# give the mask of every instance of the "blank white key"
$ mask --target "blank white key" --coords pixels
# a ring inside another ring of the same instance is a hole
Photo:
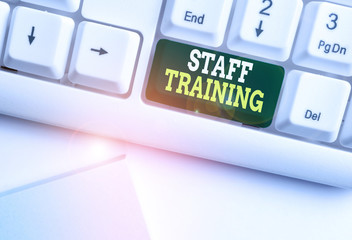
[[[3,2],[0,2],[0,54],[1,56],[4,40],[4,36],[5,36],[8,19],[9,14],[10,10],[10,9],[9,5]]]
[[[130,85],[135,64],[139,45],[140,38],[137,33],[129,31],[88,22],[83,22],[79,25],[72,59],[68,77],[71,82],[89,87],[120,94],[127,93]]]
[[[162,0],[135,0],[131,1],[121,0],[84,0],[82,4],[82,14],[84,18],[96,21],[107,23],[118,26],[122,26],[126,28],[137,30],[143,33],[143,37],[149,36],[150,34],[154,37],[154,33],[159,16],[162,3]]]
[[[343,126],[341,130],[340,138],[340,142],[343,146],[347,147],[352,148],[352,105],[350,100],[350,103],[346,110],[347,112],[345,117]]]
[[[335,141],[341,124],[351,88],[348,82],[327,77],[308,73],[294,70],[288,74],[276,121],[276,128],[281,131],[308,138],[327,142],[331,142]]]
[[[12,19],[12,23],[10,27],[7,46],[5,51],[4,60],[5,66],[26,72],[50,78],[57,79],[62,78],[64,74],[74,26],[74,22],[69,18],[45,12],[23,7],[17,7],[13,12]]]
[[[172,0],[167,2],[161,29],[162,33],[167,36],[173,37],[211,46],[220,46],[223,41],[224,33],[226,28],[229,15],[231,9],[232,1],[228,0],[212,1],[214,0]]]
[[[78,10],[79,9],[80,1],[81,0],[23,0],[21,1],[39,5],[41,5],[47,7],[65,11],[70,12],[74,12]]]
[[[312,68],[337,74],[347,76],[352,76],[352,30],[351,26],[352,18],[352,8],[345,7],[329,3],[316,2],[312,2],[307,4],[293,55],[293,62],[301,66]]]
[[[278,0],[274,1],[270,0],[238,0],[235,7],[234,18],[233,16],[228,42],[228,47],[232,50],[271,59],[276,60],[283,61],[287,60],[290,54],[292,45],[298,24],[303,4],[301,0]]]

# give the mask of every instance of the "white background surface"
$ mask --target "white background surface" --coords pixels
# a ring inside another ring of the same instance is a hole
[[[283,239],[287,240],[338,239],[352,239],[352,191],[344,190],[245,169],[214,162],[161,152],[152,151],[146,148],[133,147],[126,157],[131,163],[136,186],[152,239],[215,239],[264,240]]]
[[[352,191],[339,189],[245,169],[233,166],[166,152],[130,144],[127,144],[127,162],[131,172],[149,231],[151,239],[169,240],[178,239],[238,239],[242,240],[253,239],[290,239],[317,239],[321,240],[330,239],[348,240],[352,239]],[[17,160],[30,161],[38,161],[38,158],[49,160],[62,153],[67,147],[67,130],[58,129],[0,116],[0,150],[2,162],[5,158]],[[83,141],[77,141],[77,158],[86,154]],[[110,147],[116,144],[116,148],[120,147],[120,143],[108,140],[110,153],[114,153]],[[15,148],[19,151],[7,151]],[[82,138],[91,138],[86,135]],[[43,149],[52,149],[47,152]]]

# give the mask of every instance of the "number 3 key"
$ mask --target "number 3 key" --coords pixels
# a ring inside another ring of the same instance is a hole
[[[293,54],[293,62],[298,65],[345,76],[352,76],[352,30],[351,26],[352,20],[352,10],[351,8],[329,3],[315,2],[311,2],[307,4],[304,14],[296,45]]]

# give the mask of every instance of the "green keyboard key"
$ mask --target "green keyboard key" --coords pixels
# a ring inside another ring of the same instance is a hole
[[[274,114],[284,75],[284,69],[279,66],[236,56],[211,50],[166,40],[160,40],[157,45],[153,63],[146,91],[146,98],[152,101],[190,111],[209,115],[231,120],[258,127],[268,127],[272,120]]]

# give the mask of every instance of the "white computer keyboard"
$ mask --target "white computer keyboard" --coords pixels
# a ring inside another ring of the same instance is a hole
[[[213,160],[341,187],[352,187],[352,108],[349,104],[352,72],[352,2],[345,0],[328,1],[276,0],[191,0],[136,0],[132,1],[112,0],[67,0],[61,1],[27,0],[19,1],[0,1],[0,43],[2,50],[0,77],[0,113],[30,120],[124,140]]]

